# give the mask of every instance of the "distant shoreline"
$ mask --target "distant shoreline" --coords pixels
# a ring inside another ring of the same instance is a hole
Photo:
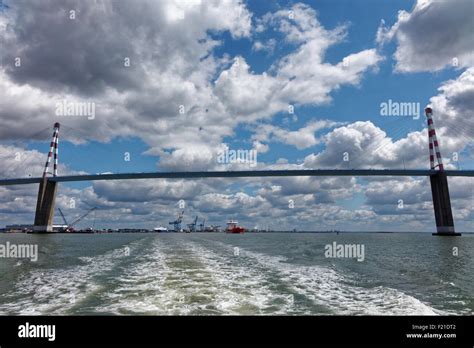
[[[402,231],[287,231],[281,230],[283,231],[248,231],[243,234],[267,234],[274,233],[297,234],[368,234],[410,234],[414,233],[419,234],[429,234],[434,233],[429,231],[416,232]],[[0,235],[15,234],[62,234],[60,235],[69,234],[189,234],[184,232],[175,232],[171,231],[165,232],[158,232],[151,230],[123,231],[83,231],[79,230],[74,232],[49,232],[45,233],[25,232],[20,231],[14,232],[0,232]],[[225,232],[201,232],[191,232],[190,234],[230,234]],[[462,234],[474,234],[474,231],[469,232],[461,231]]]

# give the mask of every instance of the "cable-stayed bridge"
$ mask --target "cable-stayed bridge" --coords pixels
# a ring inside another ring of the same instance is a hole
[[[269,170],[219,171],[162,172],[134,173],[109,173],[59,176],[57,171],[58,159],[59,123],[55,123],[50,148],[42,177],[24,178],[10,178],[0,179],[0,186],[34,184],[39,184],[39,188],[34,225],[35,232],[52,232],[52,227],[57,186],[61,182],[71,182],[105,180],[170,179],[224,178],[277,177],[320,176],[428,176],[430,180],[437,231],[434,235],[457,236],[461,234],[455,232],[447,176],[474,177],[474,170],[445,170],[443,164],[432,116],[432,110],[428,107],[425,111],[428,123],[429,155],[430,169],[313,169]],[[53,170],[50,174],[49,168],[52,164]]]

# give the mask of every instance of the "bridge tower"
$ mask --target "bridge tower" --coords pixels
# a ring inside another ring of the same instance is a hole
[[[56,193],[57,187],[57,183],[48,179],[48,174],[52,174],[53,176],[57,176],[58,154],[59,128],[60,128],[60,124],[55,122],[52,139],[41,182],[40,182],[37,201],[34,225],[34,232],[52,232]],[[48,172],[52,159],[54,155],[53,169],[52,173]]]
[[[432,235],[445,236],[460,236],[461,234],[455,232],[447,178],[442,161],[442,159],[432,117],[432,109],[428,107],[425,110],[425,114],[427,118],[428,128],[430,167],[433,170],[438,167],[436,174],[430,176],[430,180],[437,232]],[[435,165],[435,154],[436,156],[437,165]]]

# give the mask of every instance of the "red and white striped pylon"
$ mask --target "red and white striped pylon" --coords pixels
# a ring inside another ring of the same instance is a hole
[[[436,154],[437,161],[438,165],[440,171],[444,171],[444,167],[442,161],[442,157],[439,148],[439,144],[437,138],[436,133],[433,122],[432,115],[432,109],[428,107],[425,110],[425,114],[427,118],[428,128],[429,145],[430,161],[430,168],[435,170],[434,151]]]
[[[54,153],[53,176],[57,176],[58,154],[58,148],[59,130],[60,126],[59,122],[54,124],[54,129],[49,151],[43,174],[43,179],[47,176],[50,163]]]

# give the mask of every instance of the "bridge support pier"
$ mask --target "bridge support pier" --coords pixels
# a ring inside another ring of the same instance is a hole
[[[53,232],[53,219],[54,213],[57,184],[56,182],[48,180],[45,176],[39,186],[38,196],[35,216],[34,227],[34,232]]]
[[[455,232],[454,224],[451,206],[447,177],[446,173],[443,171],[439,171],[434,175],[430,176],[431,189],[436,223],[437,232],[432,235],[443,236],[459,236],[462,234]]]

